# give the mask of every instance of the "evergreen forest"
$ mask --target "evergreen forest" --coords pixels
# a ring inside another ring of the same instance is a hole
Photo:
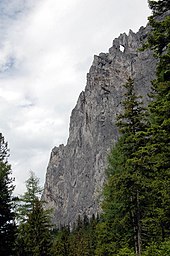
[[[86,216],[79,216],[76,223],[72,227],[66,226],[56,228],[51,221],[52,209],[46,210],[42,206],[46,203],[41,200],[42,189],[39,184],[39,180],[32,171],[29,178],[26,182],[26,192],[20,197],[13,197],[14,188],[11,167],[8,162],[9,154],[8,145],[5,141],[4,136],[0,133],[0,256],[100,256],[170,256],[170,250],[170,14],[170,0],[151,1],[147,1],[153,14],[148,19],[152,29],[141,51],[148,49],[153,50],[157,62],[156,77],[152,84],[152,91],[149,96],[151,101],[148,106],[144,107],[142,98],[135,94],[133,77],[129,77],[124,87],[125,92],[122,104],[123,112],[117,116],[117,126],[119,130],[120,136],[117,142],[113,147],[108,157],[108,166],[106,170],[106,179],[102,194],[102,214],[96,214],[90,217]]]

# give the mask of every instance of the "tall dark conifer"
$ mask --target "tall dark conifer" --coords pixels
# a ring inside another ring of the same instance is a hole
[[[154,16],[159,15],[170,9],[170,4],[169,0],[157,0],[159,1],[152,0],[147,1],[149,2],[149,6],[150,8],[153,12],[153,14]]]
[[[103,209],[104,213],[102,217],[103,221],[98,226],[98,245],[96,251],[97,255],[116,255],[121,248],[127,248],[128,253],[133,253],[133,248],[135,249],[136,255],[141,255],[141,220],[143,212],[143,201],[145,190],[143,174],[141,170],[134,160],[134,155],[140,146],[144,143],[143,138],[141,135],[146,129],[146,122],[144,116],[144,109],[142,105],[140,97],[137,97],[134,90],[134,84],[133,80],[129,78],[128,82],[124,86],[126,91],[125,95],[125,99],[122,104],[124,109],[123,113],[119,115],[117,125],[119,126],[121,134],[122,135],[116,145],[113,149],[109,157],[109,166],[107,172],[108,176],[108,180],[104,190],[104,194]],[[132,248],[132,252],[128,251],[130,247]]]
[[[26,243],[27,251],[30,253],[27,255],[42,256],[51,256],[52,239],[51,232],[52,225],[50,223],[50,217],[47,213],[43,208],[42,203],[40,199],[36,198],[34,204],[33,210],[28,215],[28,219],[26,225],[26,233],[25,235],[26,239]]]
[[[148,208],[147,216],[144,223],[147,230],[147,239],[153,240],[157,242],[163,240],[169,236],[170,222],[169,214],[170,210],[169,204],[170,200],[169,190],[170,186],[170,17],[167,11],[170,10],[170,1],[149,1],[150,6],[154,14],[149,18],[149,22],[152,27],[152,31],[148,38],[148,47],[152,49],[158,59],[156,78],[153,82],[152,101],[149,107],[150,126],[145,134],[147,141],[145,146],[140,149],[136,156],[142,155],[143,166],[150,177],[150,197],[151,199]],[[160,10],[163,15],[158,18],[157,16]]]
[[[130,81],[129,81],[124,103],[123,103],[125,112],[119,116],[118,124],[122,135],[115,147],[113,149],[109,158],[108,181],[104,189],[103,213],[101,222],[98,226],[98,244],[96,252],[97,255],[120,255],[133,255],[130,249],[134,243],[136,255],[141,255],[141,248],[153,242],[158,244],[170,237],[170,203],[170,195],[169,191],[170,187],[170,16],[168,11],[170,10],[170,2],[165,0],[150,1],[148,2],[154,14],[148,19],[152,29],[148,38],[147,47],[153,50],[155,55],[158,59],[156,78],[153,82],[152,101],[148,109],[148,119],[147,123],[141,121],[143,117],[138,109],[134,96],[131,92]],[[155,245],[146,249],[150,256]],[[153,253],[157,253],[154,248]]]
[[[13,180],[10,175],[11,175],[11,168],[7,161],[8,155],[8,148],[3,136],[0,133],[0,255],[2,256],[13,255],[13,249],[15,230],[14,213],[13,204],[12,193],[14,188],[13,184]]]
[[[39,198],[40,194],[42,190],[39,185],[39,179],[32,172],[30,176],[26,182],[26,186],[27,190],[21,198],[21,202],[18,208],[18,221],[19,225],[17,234],[16,245],[16,255],[21,256],[51,256],[51,249],[52,243],[51,230],[52,226],[50,220],[50,212],[43,209],[43,202]]]

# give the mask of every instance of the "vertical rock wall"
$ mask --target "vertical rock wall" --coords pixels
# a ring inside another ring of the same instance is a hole
[[[76,105],[72,112],[70,120],[69,138],[66,146],[62,145],[53,149],[51,155],[47,171],[43,195],[43,199],[47,202],[46,207],[54,209],[53,216],[53,222],[58,226],[61,224],[73,224],[79,215],[85,214],[91,216],[93,213],[100,212],[101,191],[105,178],[105,169],[107,165],[107,156],[112,146],[116,141],[118,137],[118,131],[115,125],[116,114],[121,112],[121,102],[123,93],[123,89],[122,85],[125,84],[129,76],[134,78],[136,90],[138,94],[143,96],[146,104],[148,100],[147,92],[148,93],[151,85],[150,81],[154,78],[156,62],[150,50],[142,52],[138,51],[147,36],[149,27],[142,28],[135,34],[130,30],[128,35],[122,34],[112,42],[113,44],[108,53],[102,53],[98,56],[94,56],[94,60],[87,76],[87,84],[84,91],[80,94]]]

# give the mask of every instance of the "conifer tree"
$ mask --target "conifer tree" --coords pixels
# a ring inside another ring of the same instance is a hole
[[[150,189],[148,193],[151,199],[147,206],[147,212],[145,220],[143,223],[147,232],[146,238],[148,242],[151,241],[159,242],[169,237],[170,221],[169,214],[170,208],[169,204],[170,198],[169,192],[170,182],[170,113],[169,109],[170,103],[170,16],[166,13],[159,18],[155,17],[160,13],[155,12],[155,8],[160,9],[163,13],[169,10],[169,1],[154,1],[153,5],[149,4],[154,14],[149,18],[149,22],[152,27],[152,30],[148,38],[147,46],[154,51],[155,57],[157,57],[158,61],[156,77],[152,84],[152,95],[151,93],[152,101],[149,107],[149,112],[150,124],[145,134],[143,135],[146,139],[146,143],[136,154],[136,158],[141,159],[142,165],[148,175],[150,182]]]
[[[122,104],[124,108],[124,112],[118,116],[118,120],[117,124],[119,127],[122,135],[113,149],[109,157],[109,166],[107,171],[108,179],[104,189],[103,213],[102,217],[103,221],[98,226],[98,244],[96,252],[97,255],[116,255],[121,248],[135,248],[136,255],[141,255],[141,221],[144,209],[145,185],[145,180],[144,175],[139,167],[134,160],[134,155],[140,146],[144,143],[143,138],[141,135],[146,129],[146,125],[144,109],[140,97],[136,96],[134,89],[134,82],[130,77],[128,81],[124,86],[126,90],[125,99]]]
[[[16,244],[16,254],[19,256],[23,255],[27,256],[50,256],[51,254],[52,239],[51,232],[52,226],[50,220],[50,212],[43,209],[43,202],[38,198],[42,190],[39,185],[39,179],[32,172],[29,178],[26,182],[26,186],[27,190],[21,198],[21,203],[18,208],[19,224],[17,237]]]
[[[96,241],[96,226],[98,222],[99,218],[95,218],[94,214],[90,220],[88,216],[84,215],[84,218],[78,217],[77,221],[74,226],[70,231],[69,227],[63,227],[55,233],[52,249],[52,255],[59,256],[80,256],[80,255],[84,256],[88,256],[95,255]]]
[[[153,15],[156,16],[161,14],[170,9],[170,4],[169,0],[157,0],[159,1],[152,0],[147,1],[149,2],[149,6],[152,11],[153,11]]]
[[[28,180],[26,180],[26,192],[19,198],[18,203],[17,213],[18,217],[18,221],[24,223],[28,218],[28,213],[32,212],[34,207],[34,205],[37,199],[38,198],[40,197],[42,190],[42,189],[39,184],[39,180],[32,171],[31,173],[30,171],[30,176]]]
[[[13,252],[14,240],[15,230],[15,226],[14,217],[15,219],[14,210],[14,206],[12,196],[13,188],[14,190],[13,180],[11,177],[11,167],[8,163],[7,161],[8,155],[8,149],[7,144],[4,139],[4,138],[0,132],[0,255],[2,256],[13,255],[12,250]]]
[[[45,210],[43,209],[42,202],[37,197],[34,204],[33,211],[29,213],[28,218],[28,220],[26,224],[26,231],[27,243],[26,245],[32,255],[37,256],[51,256],[51,251],[52,239],[50,231],[51,233],[51,228],[49,216]]]
[[[69,241],[71,236],[70,232],[70,228],[68,226],[64,226],[59,230],[55,231],[54,236],[52,248],[51,252],[53,256],[67,256],[71,255],[70,246],[70,241]]]
[[[150,7],[152,8],[153,14],[149,19],[152,30],[146,46],[153,50],[155,55],[158,59],[157,73],[157,77],[153,82],[152,101],[149,107],[148,113],[149,117],[146,128],[144,123],[134,129],[131,124],[139,124],[138,113],[135,117],[127,97],[125,101],[125,112],[121,117],[125,122],[118,122],[122,135],[117,144],[113,149],[109,159],[108,180],[104,190],[104,197],[103,207],[104,213],[102,217],[103,221],[98,225],[98,240],[97,255],[118,255],[118,249],[122,248],[121,255],[132,255],[126,253],[132,245],[132,234],[134,234],[135,249],[136,255],[141,255],[141,244],[144,247],[153,241],[159,243],[163,240],[169,238],[170,222],[169,214],[170,210],[169,204],[170,200],[169,187],[170,189],[170,135],[170,71],[170,18],[168,13],[170,1],[149,1]],[[158,14],[164,14],[158,18]],[[135,119],[131,119],[134,115]]]
[[[70,254],[71,256],[76,255],[74,256],[83,255],[89,255],[85,253],[88,253],[88,243],[87,238],[85,232],[83,220],[81,216],[79,214],[75,228],[72,233],[70,237]]]

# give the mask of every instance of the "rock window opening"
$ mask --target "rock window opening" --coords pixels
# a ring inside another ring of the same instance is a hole
[[[125,47],[122,45],[120,45],[120,51],[123,52],[125,51]]]

